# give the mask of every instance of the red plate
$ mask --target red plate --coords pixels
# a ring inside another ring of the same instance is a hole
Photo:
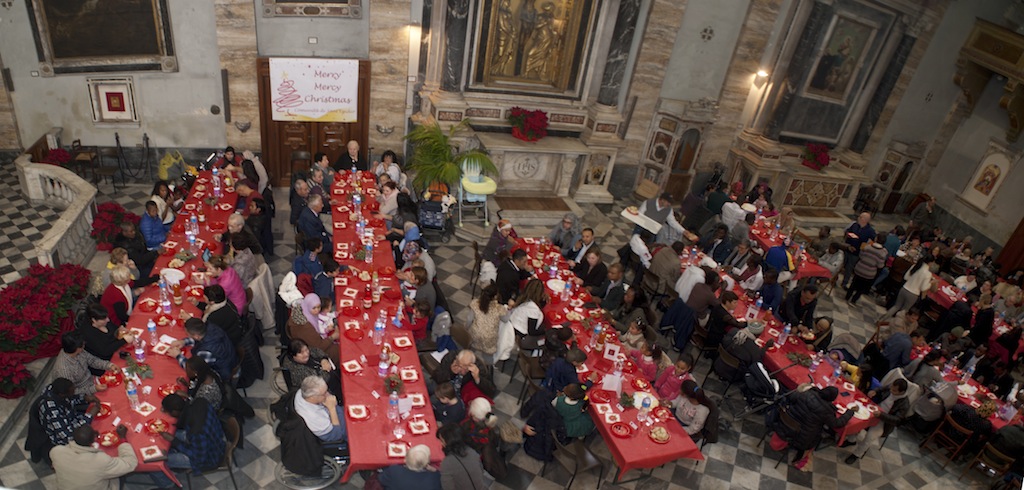
[[[644,391],[649,390],[651,386],[649,382],[645,379],[639,378],[635,378],[631,381],[631,385],[637,390]]]
[[[158,389],[158,393],[159,393],[161,397],[165,397],[176,392],[181,389],[180,385],[176,384],[167,384],[162,386]]]
[[[359,316],[360,309],[354,306],[351,306],[342,308],[342,312],[344,316],[349,317],[355,317]]]
[[[173,324],[174,320],[172,316],[165,314],[159,314],[154,320],[157,326],[162,328],[165,327],[169,327]]]
[[[157,305],[155,301],[140,301],[137,305],[141,312],[150,313],[156,311]]]
[[[173,224],[171,231],[175,233],[184,233],[185,229],[185,228],[183,223],[178,223],[174,225]]]
[[[671,434],[667,432],[665,428],[660,426],[656,426],[651,428],[651,429],[648,433],[649,438],[654,442],[660,444],[664,444],[668,443],[671,439]],[[659,440],[654,437],[653,432],[655,429],[660,427],[666,431],[666,436],[664,440]]]
[[[189,295],[198,299],[204,298],[204,288],[201,286],[192,286],[189,290]]]
[[[208,226],[211,232],[218,233],[222,232],[226,230],[226,223],[222,221],[211,221]]]
[[[119,437],[115,431],[109,431],[97,435],[97,440],[101,446],[106,447],[111,447],[119,443],[120,441]]]
[[[593,389],[588,393],[588,397],[593,401],[599,403],[612,403],[614,399],[614,393],[606,390],[600,389]]]
[[[379,271],[379,275],[382,276],[389,277],[394,275],[396,271],[395,271],[394,267],[386,266]]]
[[[120,385],[123,381],[123,374],[119,369],[114,371],[109,371],[105,373],[101,376],[102,381],[109,387],[114,387]]]
[[[610,428],[612,435],[622,438],[626,438],[630,437],[633,433],[633,429],[628,425],[621,422],[617,422],[612,424]]]
[[[102,419],[108,417],[112,413],[112,409],[110,404],[104,402],[100,403],[100,407],[99,412],[95,415],[94,419]]]
[[[145,427],[148,432],[154,435],[157,435],[162,432],[166,432],[170,429],[171,425],[167,421],[163,419],[158,418],[149,421],[145,423]]]
[[[375,228],[382,228],[384,225],[384,221],[381,219],[370,219],[369,222],[370,227]]]
[[[626,360],[623,364],[623,371],[628,374],[632,374],[636,372],[638,368],[635,363],[631,360]]]
[[[653,414],[659,419],[666,420],[672,417],[672,412],[667,408],[663,406],[658,406],[653,410]]]
[[[351,340],[358,341],[364,338],[364,334],[362,328],[350,328],[345,330],[345,336]]]
[[[391,300],[397,300],[401,298],[401,292],[395,289],[389,289],[382,292],[382,296],[386,299]]]

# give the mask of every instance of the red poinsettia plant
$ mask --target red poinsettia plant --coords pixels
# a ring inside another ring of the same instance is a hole
[[[17,398],[25,395],[29,389],[31,389],[34,383],[34,379],[25,366],[22,356],[17,354],[0,352],[0,397],[7,398]]]
[[[95,239],[97,243],[97,249],[103,251],[110,251],[113,247],[113,241],[120,232],[121,223],[129,222],[137,226],[141,219],[139,215],[129,212],[122,206],[115,202],[107,202],[97,205],[97,213],[93,221],[93,228],[91,232],[91,237]]]
[[[537,141],[547,135],[548,119],[547,114],[540,110],[527,110],[517,106],[510,109],[508,120],[512,127],[512,135],[515,137],[524,141]]]
[[[803,153],[803,165],[818,171],[822,170],[830,164],[829,148],[827,145],[815,143],[808,143]]]
[[[62,148],[56,148],[48,151],[45,158],[46,162],[55,164],[60,165],[65,165],[71,161],[71,157],[70,153],[66,150]]]
[[[0,291],[0,378],[5,379],[0,384],[0,395],[11,395],[20,389],[26,388],[31,378],[25,379],[24,363],[43,357],[51,357],[59,352],[60,344],[60,334],[73,328],[72,309],[74,304],[86,295],[91,272],[81,266],[70,264],[64,264],[54,268],[37,264],[29,267],[27,275]]]

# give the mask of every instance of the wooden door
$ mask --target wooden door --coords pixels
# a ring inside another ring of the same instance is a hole
[[[362,153],[366,153],[368,149],[369,123],[370,60],[359,60],[357,122],[351,123],[321,122],[275,121],[271,117],[272,91],[270,85],[269,58],[258,58],[257,74],[259,78],[258,93],[260,107],[262,160],[272,178],[272,185],[286,187],[290,185],[293,168],[292,159],[293,151],[309,152],[311,156],[323,151],[333,161],[346,151],[347,141],[354,140],[359,142]],[[308,165],[304,162],[295,166],[295,171]]]
[[[1000,274],[1006,274],[1019,268],[1024,268],[1024,218],[1019,222],[1015,231],[1003,246],[995,262],[1001,265]]]
[[[680,145],[666,185],[666,191],[672,194],[679,201],[689,193],[693,176],[691,171],[696,160],[701,142],[701,132],[697,129],[692,128],[684,132],[680,140]]]

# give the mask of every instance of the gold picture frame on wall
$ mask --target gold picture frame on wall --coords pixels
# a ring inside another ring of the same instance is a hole
[[[593,6],[593,0],[484,0],[481,36],[481,43],[484,47],[479,79],[488,87],[509,87],[539,89],[547,91],[564,92],[572,87],[579,76],[580,52],[585,46],[589,35]]]

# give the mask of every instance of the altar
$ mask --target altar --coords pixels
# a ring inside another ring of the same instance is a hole
[[[553,137],[549,136],[534,142],[525,142],[505,133],[493,133],[477,132],[476,136],[481,144],[481,148],[487,150],[499,172],[496,179],[498,185],[497,196],[570,197],[574,175],[591,153],[590,149],[577,138]]]

